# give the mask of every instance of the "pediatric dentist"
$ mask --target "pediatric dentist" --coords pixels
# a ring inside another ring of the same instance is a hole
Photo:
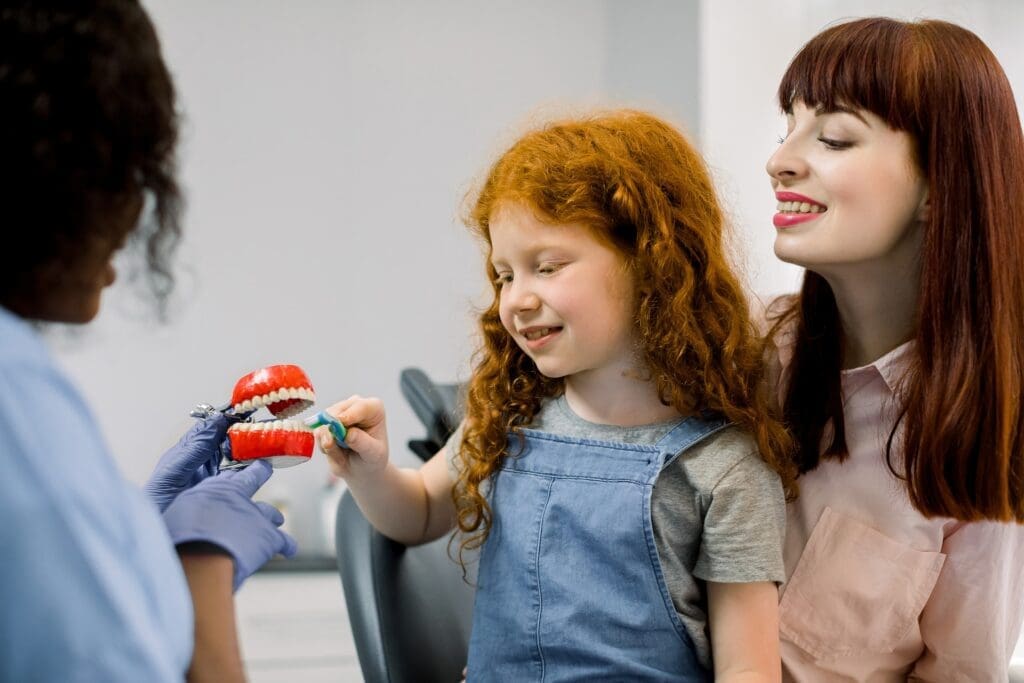
[[[126,242],[145,250],[148,279],[161,304],[172,284],[168,263],[178,239],[179,192],[174,177],[174,150],[177,132],[174,90],[152,25],[136,0],[30,2],[13,0],[0,6],[0,201],[4,243],[0,251],[0,438],[0,681],[121,681],[242,680],[243,676],[234,623],[232,590],[275,553],[294,554],[294,541],[280,530],[281,514],[250,497],[271,474],[265,463],[216,475],[217,449],[229,421],[221,414],[201,421],[161,459],[143,495],[120,476],[87,405],[47,352],[36,327],[47,321],[86,324],[97,314],[103,289],[115,280],[111,259]],[[153,217],[139,222],[145,194],[155,199]]]
[[[799,445],[800,497],[789,508],[785,554],[787,577],[780,604],[783,675],[789,681],[1004,681],[1021,622],[1024,591],[1024,408],[1024,136],[1009,82],[995,57],[975,34],[942,21],[901,22],[877,17],[835,25],[813,38],[793,59],[777,91],[788,132],[766,165],[777,200],[775,252],[782,260],[808,268],[800,294],[777,303],[775,332],[781,356],[783,410]]]

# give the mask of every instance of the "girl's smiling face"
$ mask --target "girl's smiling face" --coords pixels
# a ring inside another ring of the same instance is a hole
[[[578,376],[582,373],[613,380],[634,367],[636,355],[634,349],[634,322],[635,296],[633,284],[623,257],[615,250],[596,238],[590,229],[583,225],[543,223],[529,207],[518,204],[502,204],[490,219],[491,262],[500,288],[499,307],[502,324],[518,345],[536,364],[541,374],[553,378]]]
[[[881,118],[869,112],[856,109],[828,112],[808,108],[802,101],[795,101],[787,120],[787,134],[766,165],[777,200],[775,254],[781,259],[826,275],[860,265],[890,264],[898,268],[911,267],[917,257],[927,206],[927,185],[914,160],[912,137],[907,133],[889,128]]]

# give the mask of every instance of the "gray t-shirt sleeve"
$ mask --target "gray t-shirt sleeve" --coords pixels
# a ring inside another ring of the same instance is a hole
[[[785,497],[779,478],[754,451],[737,460],[712,487],[707,504],[701,541],[693,574],[703,580],[724,583],[771,581],[781,584],[786,578],[782,552],[786,522]]]

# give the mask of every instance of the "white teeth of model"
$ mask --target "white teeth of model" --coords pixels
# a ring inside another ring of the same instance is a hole
[[[284,392],[289,399],[298,399],[299,397],[297,388],[289,388],[284,390]]]

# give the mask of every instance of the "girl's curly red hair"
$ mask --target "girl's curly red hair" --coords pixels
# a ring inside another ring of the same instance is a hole
[[[582,223],[623,254],[635,282],[637,340],[661,399],[684,415],[703,409],[716,410],[754,436],[764,460],[781,475],[787,494],[796,495],[795,472],[790,455],[792,441],[776,414],[767,390],[764,347],[751,317],[744,292],[727,259],[723,239],[723,214],[704,161],[678,130],[648,113],[624,110],[551,123],[520,138],[492,166],[466,217],[466,224],[489,244],[489,222],[499,205],[516,202],[534,209],[542,219],[557,224]],[[480,547],[489,532],[493,516],[481,488],[510,453],[508,434],[531,424],[544,399],[562,393],[564,381],[543,376],[505,330],[499,318],[499,287],[495,284],[492,303],[480,315],[481,342],[466,396],[466,419],[460,451],[460,477],[453,492],[460,529],[466,534],[460,550]],[[487,267],[492,284],[497,276],[487,258]]]

